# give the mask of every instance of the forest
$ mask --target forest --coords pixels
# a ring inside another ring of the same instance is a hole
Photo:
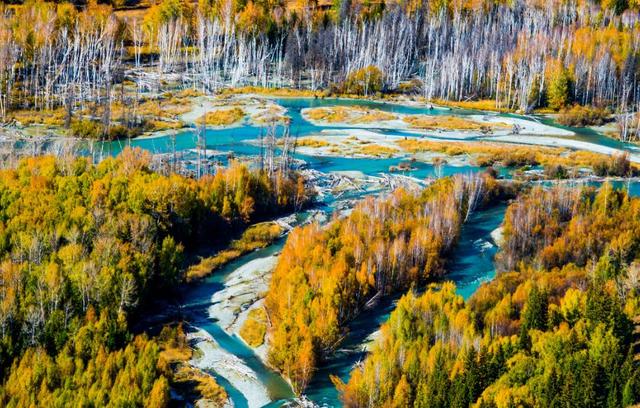
[[[640,403],[640,153],[640,0],[70,0],[0,0],[0,407],[60,407],[287,406],[323,404],[317,395],[335,400],[331,407],[625,407]],[[353,345],[354,322],[383,304],[393,309],[362,338]],[[466,294],[454,270],[461,249],[475,251],[466,273],[475,280]],[[462,241],[476,214],[497,209],[492,226],[473,224],[480,238]],[[328,374],[337,359],[361,355],[357,363]]]
[[[134,10],[120,0],[107,4],[48,3],[42,0],[28,0],[22,4],[0,6],[0,118],[8,123],[24,110],[53,112],[51,120],[68,128],[75,124],[74,135],[106,134],[116,138],[148,125],[141,115],[147,97],[176,87],[210,93],[226,88],[247,85],[263,87],[292,87],[339,94],[409,93],[437,101],[479,101],[491,109],[529,112],[538,109],[554,111],[572,108],[574,104],[589,105],[615,113],[619,126],[619,137],[626,141],[638,138],[638,119],[640,56],[638,12],[640,6],[635,0],[579,1],[453,1],[367,2],[356,0],[336,0],[330,3],[301,0],[293,2],[269,1],[202,0],[196,4],[183,0],[166,0]],[[586,111],[571,113],[596,124],[599,118]],[[102,130],[83,130],[100,123]]]
[[[346,335],[346,325],[365,307],[371,307],[381,297],[443,275],[446,254],[455,243],[460,227],[477,207],[512,193],[509,189],[502,188],[489,174],[441,179],[421,192],[397,190],[387,199],[365,199],[347,217],[333,220],[326,228],[313,224],[293,232],[288,239],[273,275],[265,303],[269,323],[269,362],[291,380],[295,391],[302,392],[310,379],[318,362],[337,348]]]
[[[433,285],[423,295],[411,291],[401,299],[364,363],[355,369],[346,384],[335,378],[346,407],[401,406],[511,407],[517,406],[580,407],[612,407],[633,405],[640,400],[640,380],[635,345],[637,338],[632,318],[638,315],[638,257],[637,234],[640,200],[606,184],[597,191],[591,188],[555,188],[544,190],[537,188],[515,200],[508,208],[504,233],[504,246],[499,262],[504,270],[492,281],[483,285],[467,302],[457,295],[453,284]]]
[[[263,218],[294,210],[296,203],[303,203],[295,174],[269,176],[264,172],[249,169],[243,164],[233,164],[227,169],[197,180],[175,175],[163,176],[149,169],[150,154],[140,149],[125,149],[120,156],[93,165],[87,158],[56,158],[49,156],[25,159],[14,169],[0,170],[0,375],[3,385],[0,389],[0,405],[7,406],[167,406],[170,376],[166,365],[161,362],[159,341],[144,335],[134,336],[130,328],[141,317],[138,311],[153,298],[175,292],[184,280],[185,260],[205,237],[225,243],[235,232]]]

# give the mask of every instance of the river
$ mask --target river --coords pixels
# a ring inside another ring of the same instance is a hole
[[[250,262],[271,257],[279,252],[283,244],[282,240],[270,246],[237,259],[196,285],[190,287],[183,297],[182,313],[192,326],[207,333],[216,344],[218,352],[224,356],[235,356],[235,364],[240,366],[265,394],[256,396],[241,389],[247,385],[231,371],[207,369],[227,391],[236,407],[256,407],[256,401],[270,401],[269,406],[278,406],[294,397],[290,387],[284,379],[264,365],[254,352],[238,336],[227,333],[210,315],[213,295],[224,288],[226,279],[237,270]],[[458,244],[451,255],[446,278],[456,282],[460,294],[466,299],[473,294],[480,284],[495,277],[493,260],[497,247],[489,234],[502,223],[506,206],[499,204],[476,212],[463,226]],[[385,320],[393,309],[396,299],[383,299],[375,309],[364,312],[350,324],[348,338],[334,356],[320,366],[305,395],[316,404],[331,407],[340,407],[337,392],[328,378],[331,373],[346,381],[353,364],[365,357],[366,352],[362,347]],[[413,114],[452,115],[449,109],[431,109],[373,102],[336,99],[288,98],[275,101],[286,109],[291,119],[291,131],[293,135],[303,136],[320,132],[324,128],[313,125],[302,118],[300,110],[307,107],[339,105],[366,105],[393,112]],[[320,157],[297,154],[297,158],[305,161],[310,168],[326,173],[338,171],[359,171],[369,176],[388,172],[390,166],[398,164],[399,158],[391,159]],[[246,142],[257,139],[262,129],[249,125],[236,128],[206,131],[206,148],[238,155],[260,155],[259,148]],[[177,134],[174,141],[168,135],[131,140],[130,145],[147,149],[154,153],[167,153],[174,149],[183,153],[185,158],[189,159],[190,150],[195,148],[196,140],[193,131],[184,131]],[[620,143],[591,130],[571,129],[576,132],[575,139],[633,151],[635,146]],[[408,175],[418,178],[435,176],[432,164],[416,162]],[[445,165],[443,175],[481,171],[478,167]],[[113,142],[103,145],[109,154],[117,154],[123,147],[122,143]],[[386,134],[403,135],[403,131],[377,130]],[[456,115],[478,114],[479,112],[455,110]],[[640,186],[634,183],[630,188],[633,194],[640,192]],[[325,207],[327,212],[331,212],[333,203],[329,197]]]

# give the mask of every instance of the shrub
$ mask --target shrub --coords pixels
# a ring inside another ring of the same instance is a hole
[[[597,126],[602,125],[605,123],[609,113],[606,109],[587,106],[575,105],[569,109],[563,109],[557,120],[561,124],[565,126],[578,127],[583,127],[595,125]]]
[[[108,139],[113,140],[126,139],[135,137],[141,134],[143,129],[140,127],[134,127],[132,128],[121,125],[116,125],[111,127],[110,128],[108,134]]]
[[[383,85],[383,74],[381,70],[375,66],[368,66],[366,67],[351,73],[346,77],[343,88],[344,88],[344,92],[361,95],[367,95],[382,91]]]
[[[602,159],[594,163],[592,167],[595,174],[600,177],[611,176],[625,177],[632,174],[632,169],[628,153],[624,153],[611,156],[609,159]]]
[[[631,165],[628,153],[622,153],[624,154],[613,155],[610,159],[609,174],[613,176],[626,176],[630,175],[631,171]]]
[[[101,124],[97,122],[87,119],[81,119],[72,121],[71,126],[71,134],[75,137],[89,139],[98,139],[102,136],[103,132],[103,128]]]
[[[559,164],[548,164],[544,166],[544,174],[547,178],[552,179],[564,179],[568,177],[567,169],[563,166]]]

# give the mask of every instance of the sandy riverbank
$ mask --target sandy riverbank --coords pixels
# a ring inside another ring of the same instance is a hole
[[[268,287],[272,272],[277,262],[277,254],[262,258],[258,258],[244,264],[231,273],[225,281],[223,288],[212,295],[212,305],[209,309],[209,316],[217,321],[218,325],[229,334],[238,334],[247,316],[250,307],[262,298]]]
[[[196,331],[188,334],[188,339],[199,352],[195,353],[193,359],[189,362],[194,366],[205,371],[213,370],[225,379],[239,392],[243,395],[249,408],[259,408],[271,402],[267,389],[263,383],[259,380],[257,374],[238,357],[226,351],[217,343],[213,337],[204,330],[199,329]]]
[[[305,137],[298,140],[297,152],[308,156],[363,158],[395,158],[402,159],[410,156],[420,162],[431,163],[436,158],[442,158],[447,160],[447,164],[451,166],[463,166],[471,164],[470,157],[463,155],[453,157],[437,152],[422,152],[410,154],[402,149],[397,142],[408,138],[441,142],[438,138],[390,135],[364,129],[326,129],[315,135]]]

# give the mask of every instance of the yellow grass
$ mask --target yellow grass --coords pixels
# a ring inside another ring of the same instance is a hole
[[[241,237],[237,240],[232,241],[227,249],[222,250],[212,257],[202,258],[199,263],[191,266],[187,269],[186,278],[188,282],[202,278],[210,274],[227,263],[253,250],[267,246],[280,236],[282,230],[280,226],[274,222],[265,222],[253,225],[245,230]]]
[[[197,123],[201,123],[204,121],[205,124],[211,126],[227,126],[236,123],[244,118],[245,113],[242,109],[237,107],[234,107],[230,109],[220,109],[208,112],[197,120]]]
[[[397,119],[396,115],[386,112],[372,109],[367,111],[364,115],[360,116],[352,121],[352,123],[367,123],[383,121],[387,121]]]
[[[481,166],[487,166],[499,163],[506,166],[532,165],[539,164],[543,165],[560,164],[569,167],[591,167],[596,163],[609,157],[602,154],[584,151],[573,151],[562,148],[535,146],[524,146],[483,142],[472,143],[468,142],[440,142],[412,139],[398,140],[396,143],[403,151],[411,153],[430,152],[441,153],[450,156],[467,155],[472,156],[475,163]]]
[[[264,337],[266,333],[267,325],[267,318],[265,310],[261,307],[260,308],[252,309],[249,313],[247,318],[239,334],[250,347],[258,347],[264,343]]]
[[[399,150],[391,147],[374,144],[366,144],[358,148],[359,153],[370,156],[383,157],[391,157],[395,154],[399,152]]]
[[[510,166],[515,165],[534,164],[545,163],[552,157],[557,160],[565,150],[560,148],[532,147],[524,147],[512,145],[504,145],[481,142],[476,143],[458,142],[439,142],[411,139],[397,141],[396,143],[404,150],[411,153],[426,152],[435,152],[442,153],[449,156],[456,156],[465,154],[474,156],[476,164],[483,166],[488,166],[497,163]]]
[[[305,115],[310,119],[316,121],[324,121],[329,123],[333,123],[344,122],[348,121],[351,117],[350,112],[346,107],[336,106],[337,107],[325,108],[313,108],[305,110]]]
[[[308,137],[306,138],[302,138],[298,139],[296,143],[297,147],[305,147],[318,148],[332,146],[333,144],[327,141],[320,139],[312,137]]]
[[[499,128],[508,128],[508,125],[503,123],[483,123],[460,117],[454,116],[442,116],[420,115],[411,115],[403,118],[403,121],[407,123],[414,128],[432,130],[469,130],[478,131]]]
[[[288,97],[308,97],[323,96],[325,95],[324,91],[315,91],[302,89],[286,88],[271,88],[248,86],[243,87],[233,88],[227,88],[221,91],[222,95],[251,94],[257,94],[273,96]]]
[[[476,100],[462,101],[452,101],[436,99],[432,102],[437,105],[464,109],[475,110],[491,111],[500,112],[508,112],[512,110],[497,106],[495,100],[491,99]]]
[[[178,115],[189,111],[190,107],[187,105],[174,105],[150,100],[142,102],[136,110],[137,114],[143,117],[145,121],[144,129],[147,131],[156,131],[174,129],[179,129],[184,127],[184,123],[176,119]],[[39,111],[33,110],[20,110],[9,112],[9,118],[16,120],[24,126],[36,125],[37,124],[53,128],[60,128],[64,127],[67,111],[62,107],[56,109]],[[84,109],[74,112],[72,116],[72,123],[84,119],[100,123],[104,112],[103,106],[89,106]],[[111,126],[117,126],[125,113],[132,109],[128,106],[124,106],[118,101],[112,103],[111,108]]]
[[[187,88],[185,89],[180,91],[174,96],[177,98],[183,99],[184,98],[193,98],[197,97],[202,96],[205,94],[200,91],[192,88]]]
[[[546,107],[542,108],[538,108],[534,109],[534,113],[537,114],[557,114],[557,111],[553,109]]]
[[[52,127],[59,127],[64,125],[66,116],[66,111],[63,107],[54,109],[37,111],[35,110],[17,110],[9,112],[8,117],[20,122],[24,126],[39,124]]]
[[[179,121],[157,120],[148,120],[146,123],[147,129],[151,131],[174,130],[180,129],[185,126],[183,122]]]
[[[372,109],[360,106],[336,106],[332,107],[311,108],[306,110],[305,113],[308,118],[315,121],[322,121],[330,123],[340,123],[363,124],[397,119],[397,116],[391,113],[376,109]]]
[[[191,98],[198,96],[199,92],[188,89],[175,94],[165,93],[162,97],[151,99],[141,99],[137,106],[125,104],[118,100],[112,102],[110,109],[112,121],[112,126],[119,123],[120,119],[135,112],[135,114],[143,118],[145,131],[159,131],[184,128],[185,124],[178,119],[179,116],[190,111],[192,108]],[[88,106],[83,110],[74,113],[74,117],[89,117],[99,121],[105,112],[103,106]]]

